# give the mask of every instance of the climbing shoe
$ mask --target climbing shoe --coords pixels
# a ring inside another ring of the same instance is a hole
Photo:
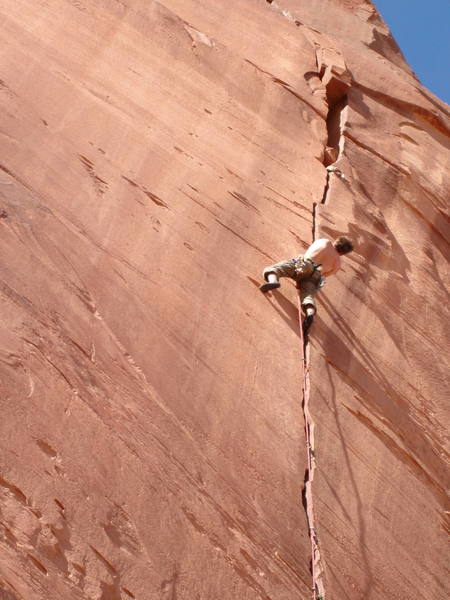
[[[264,293],[276,289],[280,287],[280,283],[278,282],[267,282],[263,284],[262,284],[259,289]]]

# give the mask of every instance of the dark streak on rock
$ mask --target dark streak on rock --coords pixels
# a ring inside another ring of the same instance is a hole
[[[273,82],[282,87],[291,94],[314,111],[318,115],[322,118],[325,118],[325,114],[292,89],[291,89],[290,85],[277,77],[266,71],[251,61],[247,59],[244,60],[250,64],[263,74],[269,77]]]
[[[79,158],[92,179],[97,190],[100,194],[104,194],[108,187],[108,183],[97,175],[94,170],[94,163],[84,156],[79,153]]]
[[[168,208],[168,205],[160,198],[156,195],[149,191],[144,188],[142,188],[143,193],[156,204],[165,208]]]
[[[260,213],[259,209],[252,204],[241,194],[237,192],[232,192],[228,191],[227,193],[239,201],[246,206],[246,207],[251,209],[260,214]]]
[[[89,543],[89,546],[98,559],[102,562],[107,569],[113,576],[117,575],[117,571],[111,563],[97,550],[91,545]]]
[[[45,575],[48,575],[48,571],[44,565],[38,560],[33,556],[30,554],[28,554],[28,557],[34,565],[36,567]]]
[[[157,205],[169,209],[168,205],[160,198],[155,194],[149,191],[144,187],[138,184],[134,181],[123,175],[120,176],[132,186],[138,189]]]
[[[47,443],[42,440],[36,440],[36,443],[41,450],[48,456],[52,458],[56,458],[57,454],[57,452]]]
[[[27,499],[25,495],[18,487],[13,484],[10,483],[1,477],[0,478],[0,485],[11,492],[16,499],[21,503],[25,505],[27,505]]]
[[[120,176],[125,180],[131,185],[136,188],[140,189],[140,186],[132,180],[127,177],[123,175]]]
[[[59,500],[55,498],[54,501],[57,505],[62,511],[65,511],[65,507],[64,506]]]
[[[264,199],[273,203],[280,208],[285,210],[308,222],[308,224],[310,220],[309,218],[302,215],[291,209],[283,204],[268,196],[264,196]]]
[[[215,221],[224,228],[246,244],[256,250],[271,261],[272,263],[274,259],[264,251],[260,248],[248,240],[228,226],[223,223],[218,219],[216,217]]]

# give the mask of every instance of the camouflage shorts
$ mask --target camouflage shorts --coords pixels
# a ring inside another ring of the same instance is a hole
[[[305,258],[301,255],[296,258],[289,259],[267,267],[263,271],[263,276],[266,281],[269,274],[273,273],[280,277],[288,277],[293,279],[297,282],[306,279],[310,278],[319,280],[322,274],[320,266],[310,259]]]
[[[262,271],[266,282],[269,274],[274,273],[279,277],[288,277],[295,280],[300,291],[301,304],[304,309],[308,306],[313,306],[315,309],[315,296],[320,288],[320,284],[322,277],[322,271],[320,266],[310,259],[306,259],[301,255],[296,258],[286,260],[267,267]]]

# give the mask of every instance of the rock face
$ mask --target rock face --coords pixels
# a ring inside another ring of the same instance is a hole
[[[449,596],[445,576],[445,406],[448,221],[445,215],[449,157],[449,108],[420,85],[370,1],[360,0],[160,0],[5,0],[1,6],[0,302],[1,446],[0,481],[0,596],[2,600],[285,600],[323,598],[330,600],[443,600]],[[314,238],[350,232],[357,248],[322,291],[303,366],[296,289],[289,281],[267,298],[257,290],[263,266],[303,251]],[[315,546],[311,575],[311,538]]]

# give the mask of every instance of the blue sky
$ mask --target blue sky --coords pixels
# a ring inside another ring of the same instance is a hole
[[[450,104],[450,0],[372,0],[392,32],[406,59],[423,85],[444,101]]]

